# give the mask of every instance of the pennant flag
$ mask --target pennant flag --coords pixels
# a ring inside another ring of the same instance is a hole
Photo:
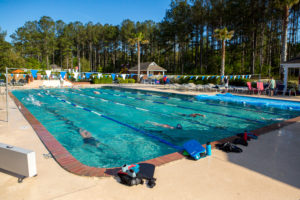
[[[222,74],[221,79],[224,79],[224,75],[223,76]]]
[[[19,76],[19,74],[16,74],[17,79]]]
[[[249,79],[251,79],[251,75],[249,75]]]
[[[244,79],[244,77],[246,76],[242,75],[242,79]]]
[[[51,70],[45,70],[47,77],[50,78],[51,72]]]
[[[43,78],[43,75],[41,75],[41,78]]]
[[[211,80],[212,79],[216,76],[211,76]]]
[[[66,72],[65,71],[61,71],[60,74],[62,78],[63,79],[64,79]]]
[[[238,79],[240,79],[240,75],[238,75]]]
[[[123,79],[124,81],[126,77],[126,74],[121,74],[121,75]]]
[[[190,80],[191,79],[195,76],[190,76]]]
[[[38,70],[31,70],[31,73],[34,78],[38,77],[37,76],[37,74]]]
[[[4,74],[6,78],[6,76],[8,75]]]
[[[89,79],[92,73],[85,73],[86,78]]]
[[[112,79],[115,80],[115,74],[111,74]]]
[[[81,79],[81,75],[80,76],[79,74],[78,79]]]
[[[231,79],[234,77],[231,75],[230,78]]]
[[[177,78],[178,80],[180,77],[180,75],[178,75]]]
[[[246,80],[248,77],[248,75],[245,75]]]
[[[220,78],[220,76],[216,76],[216,79]]]
[[[109,76],[105,75],[105,79],[106,78]]]
[[[79,73],[78,72],[74,72],[74,78],[77,80]]]
[[[236,78],[236,74],[234,77],[234,81]]]
[[[186,77],[188,76],[184,76],[184,80]]]
[[[13,77],[13,74],[11,74],[11,77]]]
[[[196,79],[197,81],[198,77],[197,75],[195,79]]]
[[[202,80],[204,80],[205,76],[202,76]]]
[[[25,78],[26,76],[24,73],[23,77]]]
[[[210,77],[211,76],[207,76],[207,81]]]

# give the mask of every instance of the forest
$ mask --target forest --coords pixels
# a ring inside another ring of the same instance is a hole
[[[149,42],[140,45],[141,62],[155,62],[168,70],[168,74],[221,74],[222,48],[223,41],[226,49],[225,74],[261,74],[265,76],[278,76],[280,72],[280,63],[298,56],[300,51],[300,35],[299,31],[300,5],[299,0],[172,0],[166,11],[165,16],[160,22],[149,21],[135,22],[125,18],[120,25],[101,24],[101,19],[96,23],[89,22],[84,24],[79,21],[67,23],[61,20],[54,21],[51,17],[44,16],[34,21],[28,21],[11,35],[11,43],[5,41],[6,31],[0,29],[0,73],[7,67],[37,69],[49,69],[51,64],[55,64],[65,69],[71,69],[79,65],[82,72],[95,71],[109,73],[118,73],[136,65],[138,61],[137,47],[129,41],[137,34],[142,33],[144,39]],[[217,29],[222,29],[226,27],[230,31],[235,31],[231,38],[218,39],[215,34]],[[291,72],[295,77],[300,73],[298,69]]]

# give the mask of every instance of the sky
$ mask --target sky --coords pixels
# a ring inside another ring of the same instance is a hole
[[[12,42],[10,36],[16,29],[23,26],[26,21],[38,20],[43,16],[50,16],[55,21],[60,19],[67,23],[75,21],[80,21],[84,23],[91,21],[95,23],[118,25],[125,19],[129,19],[133,21],[139,21],[152,20],[159,23],[165,15],[166,10],[170,7],[171,0],[0,0],[0,26],[2,31],[7,31],[6,41]]]

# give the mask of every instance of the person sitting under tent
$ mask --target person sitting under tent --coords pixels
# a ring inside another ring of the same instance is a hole
[[[100,142],[96,139],[93,137],[92,137],[91,133],[85,130],[81,129],[79,130],[81,137],[82,135],[83,141],[84,143],[90,145],[98,147],[100,146]]]
[[[168,125],[169,124],[161,124],[154,122],[148,121],[145,123],[149,123],[155,126],[157,126],[170,129],[182,129],[182,128],[181,124],[177,124],[177,126],[176,127]]]

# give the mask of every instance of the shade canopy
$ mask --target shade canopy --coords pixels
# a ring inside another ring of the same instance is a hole
[[[12,73],[16,74],[19,73],[23,73],[25,71],[18,69],[16,71],[15,69]]]

